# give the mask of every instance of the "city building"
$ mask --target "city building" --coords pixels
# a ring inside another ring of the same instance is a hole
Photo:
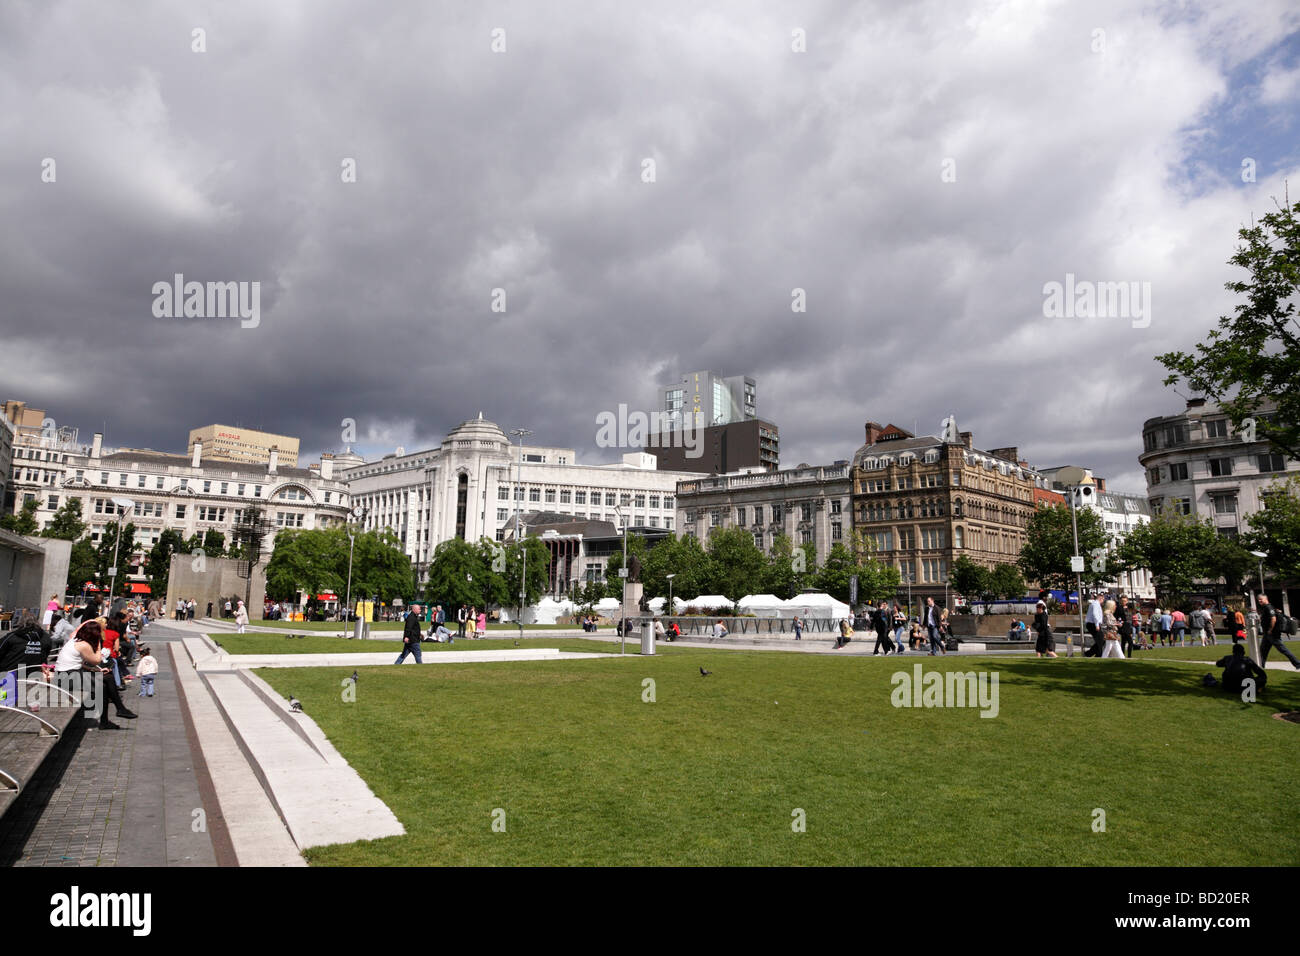
[[[598,521],[672,531],[675,518],[675,488],[684,473],[658,470],[654,456],[643,452],[624,454],[618,463],[581,465],[574,449],[513,443],[500,426],[480,416],[453,427],[438,447],[410,453],[401,448],[378,460],[351,467],[343,472],[356,504],[365,509],[365,528],[391,528],[414,564],[425,568],[439,543],[454,538],[503,540],[517,513],[548,512],[581,521]]]
[[[1146,496],[1107,491],[1105,478],[1095,477],[1090,469],[1080,466],[1067,465],[1040,469],[1040,474],[1047,480],[1054,492],[1060,494],[1064,502],[1068,503],[1067,495],[1072,496],[1075,508],[1093,510],[1098,514],[1108,537],[1108,549],[1113,552],[1131,531],[1150,520],[1151,512]],[[1108,590],[1119,591],[1141,599],[1155,599],[1154,579],[1147,569],[1139,569],[1102,582],[1101,586]]]
[[[757,418],[755,380],[748,376],[724,377],[707,370],[685,374],[676,382],[660,387],[660,407],[670,430],[686,427],[701,428],[745,421]]]
[[[215,424],[191,430],[188,439],[187,454],[191,454],[196,444],[202,444],[205,457],[217,460],[251,464],[268,464],[271,450],[277,451],[281,467],[297,468],[299,455],[299,438],[264,432],[251,429]]]
[[[1245,520],[1264,506],[1270,486],[1300,472],[1300,461],[1290,459],[1264,441],[1247,441],[1218,407],[1198,398],[1188,401],[1185,410],[1177,414],[1149,419],[1143,424],[1143,449],[1139,459],[1146,472],[1148,500],[1152,514],[1172,513],[1210,519],[1220,534],[1232,538],[1250,529]],[[1259,417],[1267,420],[1276,413],[1266,409]]]
[[[1027,524],[1035,509],[1035,491],[1047,490],[1046,480],[1019,458],[1017,448],[1001,448],[988,452],[975,449],[971,432],[957,432],[953,422],[948,437],[916,436],[897,426],[866,422],[865,444],[856,451],[852,465],[852,520],[856,541],[862,541],[871,556],[899,568],[905,586],[910,584],[913,601],[930,596],[946,602],[948,576],[953,560],[963,555],[984,566],[1016,562],[1024,542]]]
[[[0,417],[0,513],[10,513],[12,506],[11,475],[13,462],[14,445],[16,434],[14,425],[6,418]]]
[[[582,519],[555,512],[535,512],[520,516],[520,536],[539,538],[549,551],[547,594],[557,598],[569,596],[586,583],[606,580],[608,560],[613,554],[621,554],[624,544],[624,532],[611,521]],[[666,528],[630,525],[626,530],[628,535],[640,535],[651,547],[674,533]],[[514,528],[512,522],[506,529],[504,540],[514,541]]]
[[[655,456],[658,469],[717,475],[737,472],[747,469],[759,469],[775,473],[779,468],[779,429],[775,424],[759,419],[748,420],[706,427],[697,432],[691,448],[663,437],[645,450]]]
[[[47,527],[55,512],[71,498],[80,499],[91,542],[99,542],[119,516],[114,497],[131,499],[132,507],[121,519],[136,526],[134,554],[121,556],[124,574],[133,577],[143,594],[140,567],[146,554],[165,529],[174,529],[186,538],[211,529],[222,533],[228,546],[248,507],[258,506],[272,529],[262,545],[267,553],[273,548],[275,530],[283,528],[320,528],[340,525],[348,518],[348,485],[334,475],[333,461],[327,455],[313,470],[281,466],[274,450],[265,466],[206,459],[200,442],[186,455],[143,450],[106,450],[98,432],[89,448],[55,435],[23,437],[15,470],[22,473],[13,510],[18,511],[27,499],[39,502],[35,515],[40,531]]]
[[[801,465],[795,468],[767,473],[733,474],[679,481],[676,488],[679,529],[705,543],[714,528],[738,527],[752,533],[756,546],[770,553],[778,535],[786,534],[795,546],[810,542],[815,545],[818,564],[823,563],[835,543],[849,544],[852,529],[850,511],[852,488],[848,461],[825,466]]]

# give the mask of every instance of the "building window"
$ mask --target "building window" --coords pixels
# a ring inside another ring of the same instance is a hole
[[[630,507],[631,501],[631,493],[623,493],[619,495],[620,506],[624,508]]]
[[[711,527],[718,527],[722,522],[722,512],[719,510],[715,510],[711,512]]]
[[[753,506],[753,511],[754,525],[760,525],[763,523],[763,506]]]
[[[498,500],[509,500],[509,488],[505,485],[498,485]]]
[[[562,489],[559,498],[561,504],[568,504],[572,503],[571,500],[572,494],[570,489]]]
[[[743,507],[738,507],[736,513],[736,524],[739,526],[744,526],[746,522],[746,509]]]
[[[211,480],[205,480],[203,483],[202,490],[204,494],[210,493],[212,484]]]
[[[801,512],[801,521],[806,522],[810,522],[812,519],[812,504],[806,502],[800,504]]]
[[[842,524],[839,522],[833,522],[831,525],[831,536],[833,541],[838,541],[842,540]]]
[[[552,488],[547,488],[545,491],[545,499],[546,503],[556,503],[556,489]]]
[[[614,507],[616,503],[616,495],[612,492],[605,492],[605,507]],[[593,499],[593,505],[595,502]]]
[[[514,487],[514,500],[521,503],[524,499],[524,489],[522,485]]]
[[[925,528],[921,532],[922,549],[938,549],[944,547],[945,534],[943,528]]]
[[[652,509],[658,509],[660,506],[660,497],[656,494],[649,495],[649,507]]]
[[[900,550],[913,550],[915,546],[915,539],[913,529],[898,529],[899,547]]]
[[[1185,497],[1171,499],[1171,509],[1174,514],[1181,515],[1190,515],[1192,512],[1192,499]]]
[[[587,494],[586,490],[577,490],[573,492],[574,503],[578,505],[585,505],[587,502]]]
[[[1234,493],[1233,495],[1216,495],[1212,496],[1214,508],[1216,514],[1236,514],[1237,510],[1237,497]],[[1174,503],[1177,504],[1177,498]]]
[[[1205,433],[1207,438],[1224,438],[1228,437],[1228,421],[1225,419],[1210,420],[1205,422]]]
[[[801,529],[800,536],[800,543],[803,544],[813,543],[813,534],[812,529]]]
[[[1230,476],[1233,472],[1231,458],[1223,457],[1225,458],[1215,458],[1209,459],[1209,470],[1211,476],[1216,477]]]
[[[497,508],[497,521],[499,522],[506,521],[508,517],[508,509],[502,508]]]
[[[1285,470],[1285,463],[1283,455],[1279,453],[1257,455],[1257,461],[1258,471],[1262,473],[1281,472]]]
[[[772,515],[771,519],[773,524],[779,524],[783,522],[783,505],[779,504],[772,504],[771,509]]]
[[[1170,481],[1183,481],[1188,480],[1189,475],[1188,470],[1188,466],[1185,461],[1180,463],[1174,463],[1169,466]],[[1226,461],[1231,461],[1228,459],[1223,459]]]
[[[830,502],[830,513],[833,515],[837,515],[842,513],[842,501],[839,499],[832,499]]]
[[[528,500],[535,503],[541,501],[540,489],[536,487],[532,487],[528,489]]]
[[[138,487],[142,489],[146,487],[147,476],[143,475],[138,475]]]
[[[696,519],[696,512],[692,509],[686,509],[684,515],[684,520],[689,524],[693,524]]]
[[[186,505],[175,505],[175,515],[177,519],[184,519],[186,516]]]
[[[59,498],[57,495],[51,495],[47,497],[47,508],[50,510],[57,510],[58,506]]]
[[[646,506],[646,495],[643,493],[634,495],[634,507],[638,509],[644,509]]]
[[[261,497],[262,493],[262,487],[259,483],[259,485],[254,485],[254,497]]]
[[[674,497],[672,496],[665,495],[663,499],[663,509],[672,510],[675,506]]]
[[[755,546],[761,550],[764,548],[764,534],[762,530],[753,530],[753,535]]]
[[[964,546],[964,533],[962,527],[955,527],[953,531],[953,541],[955,549],[962,549]]]
[[[673,519],[670,517],[664,517],[664,528],[668,530],[672,530],[673,523]]]
[[[277,527],[292,528],[301,528],[303,525],[303,514],[300,512],[293,513],[277,512],[276,519]]]
[[[128,477],[126,473],[119,474],[119,485],[125,487],[127,483],[127,479]]]

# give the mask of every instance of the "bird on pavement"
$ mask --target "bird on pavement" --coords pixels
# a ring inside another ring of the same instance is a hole
[[[713,672],[705,669],[702,665],[699,669],[701,676],[710,676]]]
[[[302,707],[301,702],[290,693],[289,698],[289,707],[291,712],[297,713],[302,712]]]
[[[355,684],[358,679],[358,674],[355,668],[350,680]]]

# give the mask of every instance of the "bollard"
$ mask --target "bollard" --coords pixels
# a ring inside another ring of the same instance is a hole
[[[653,622],[646,622],[642,624],[641,641],[641,654],[653,656],[655,653],[655,646]]]

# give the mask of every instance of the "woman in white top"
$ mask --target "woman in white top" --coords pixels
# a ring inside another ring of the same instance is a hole
[[[248,623],[248,614],[243,602],[241,600],[238,604],[238,608],[235,616],[235,620],[238,626],[238,633],[245,633],[245,628]]]
[[[82,624],[60,650],[55,665],[56,672],[88,671],[102,675],[108,671],[103,665],[109,655],[101,646],[103,628],[98,620],[90,620]],[[95,680],[96,692],[101,688],[114,707],[119,718],[134,719],[137,715],[126,708],[114,680]],[[107,702],[97,702],[94,695],[88,694],[84,698],[88,709],[93,709],[94,703],[100,703],[100,729],[121,729],[108,720]]]

